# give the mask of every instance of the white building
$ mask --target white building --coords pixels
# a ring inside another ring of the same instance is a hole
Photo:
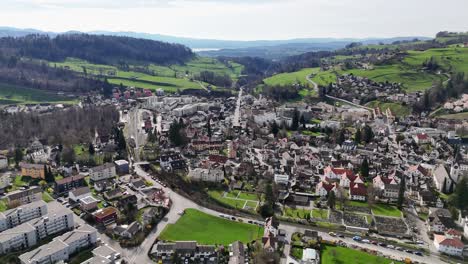
[[[47,205],[43,200],[35,202],[28,204],[26,204],[16,208],[8,210],[0,214],[0,232],[11,228],[19,225],[33,219],[43,216],[47,214]]]
[[[276,174],[274,176],[274,180],[276,184],[282,184],[287,185],[289,181],[289,177],[288,175]]]
[[[459,256],[460,258],[463,254],[464,245],[461,241],[460,239],[449,236],[434,234],[434,245],[439,252],[454,256]]]
[[[3,190],[10,186],[11,182],[11,174],[9,173],[2,173],[4,174],[0,174],[0,194],[4,192]]]
[[[5,169],[8,167],[8,161],[7,157],[6,157],[2,155],[0,155],[0,170]]]
[[[188,176],[191,179],[198,181],[219,182],[221,182],[224,178],[224,174],[222,170],[218,169],[208,169],[196,168],[194,169],[189,171]]]
[[[71,255],[82,249],[90,246],[96,244],[97,240],[97,230],[89,225],[86,224],[72,231],[66,233],[58,237],[53,239],[53,241],[36,249],[20,255],[19,258],[22,264],[50,264],[68,260],[70,255]]]
[[[112,178],[116,177],[116,171],[115,167],[113,163],[108,163],[92,168],[89,171],[90,178],[93,182],[98,181]]]
[[[0,254],[23,248],[27,248],[35,245],[39,241],[49,236],[63,231],[70,230],[74,225],[73,212],[57,202],[51,202],[49,205],[49,212],[47,215],[33,219],[27,222],[0,233]]]

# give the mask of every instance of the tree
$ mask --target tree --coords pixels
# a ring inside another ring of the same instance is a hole
[[[300,120],[301,125],[302,123],[302,128],[305,129],[306,127],[306,123],[305,119],[303,115],[301,115]]]
[[[334,191],[330,191],[328,195],[328,198],[327,202],[328,206],[332,209],[334,209],[336,204],[336,198],[335,193]]]
[[[48,184],[47,183],[45,180],[41,180],[39,183],[40,186],[42,190],[45,190],[46,189]]]
[[[16,165],[18,166],[19,164],[22,160],[24,155],[22,149],[18,148],[15,148],[15,150],[14,157]]]
[[[274,134],[275,138],[279,132],[279,127],[277,123],[275,122],[277,121],[273,121],[272,125],[271,126],[271,133]]]
[[[405,197],[404,196],[405,191],[406,187],[405,184],[406,186],[405,180],[406,182],[406,177],[404,176],[402,176],[400,183],[400,187],[398,196],[397,205],[398,209],[402,209]]]
[[[88,151],[90,155],[94,155],[95,153],[95,149],[93,144],[91,143],[90,142],[88,149]]]
[[[374,135],[374,134],[371,127],[367,125],[365,126],[364,127],[363,131],[362,140],[367,143],[368,143],[373,139]]]
[[[467,180],[464,176],[456,185],[454,194],[450,197],[451,203],[457,208],[463,211],[468,209],[468,184]]]
[[[211,125],[211,121],[210,117],[207,121],[206,127],[207,131],[207,134],[210,139],[211,139],[212,135]]]
[[[369,205],[370,209],[371,208],[375,205],[375,201],[376,191],[372,183],[368,185],[367,190],[367,201]]]
[[[363,161],[360,168],[360,173],[363,178],[364,176],[364,179],[368,179],[369,177],[369,164],[366,156]]]
[[[182,146],[186,144],[186,140],[182,130],[183,130],[184,125],[183,124],[183,120],[182,122],[178,121],[180,122],[173,121],[170,126],[169,131],[169,138],[173,145],[174,144],[176,146]]]
[[[336,144],[340,144],[339,145],[343,144],[343,143],[345,140],[345,134],[343,129],[341,129],[337,134],[336,140]]]
[[[299,112],[295,107],[292,120],[291,129],[291,130],[296,131],[298,130],[299,126]]]
[[[45,181],[49,183],[54,182],[55,179],[53,174],[50,168],[46,165],[44,165],[45,179]]]
[[[69,147],[65,147],[63,150],[62,155],[62,160],[67,164],[73,164],[75,161],[75,153],[73,149]]]
[[[354,140],[356,144],[360,144],[361,142],[361,130],[359,127],[356,131],[355,135],[354,136]]]

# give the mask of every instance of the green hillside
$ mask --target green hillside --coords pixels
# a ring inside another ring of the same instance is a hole
[[[21,86],[12,85],[0,83],[0,104],[24,104],[47,103],[60,103],[69,104],[76,103],[76,100],[71,99],[63,96],[60,96],[54,93],[42,90],[29,88]]]
[[[275,85],[283,85],[281,86],[297,84],[298,83],[303,85],[307,85],[308,83],[305,77],[311,74],[315,74],[319,72],[320,68],[306,68],[296,72],[287,73],[283,73],[271,76],[271,77],[264,79],[264,83],[268,85],[274,86]]]
[[[412,66],[421,67],[424,62],[427,61],[433,57],[446,71],[463,72],[468,73],[468,48],[451,47],[449,48],[431,49],[424,51],[409,51],[408,57],[405,57],[404,62]]]

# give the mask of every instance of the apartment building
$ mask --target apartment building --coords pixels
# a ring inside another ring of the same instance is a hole
[[[51,242],[31,251],[18,256],[22,264],[50,264],[68,260],[69,256],[77,252],[81,249],[86,248],[97,243],[97,230],[91,226],[84,224],[84,225],[74,230],[55,238]]]
[[[47,205],[43,200],[38,201],[23,205],[13,209],[8,210],[0,214],[0,232],[14,227],[27,222],[33,219],[43,216],[47,214]]]
[[[105,164],[92,168],[89,171],[90,179],[94,182],[98,181],[112,178],[116,177],[116,171],[115,167],[113,163],[105,163]]]
[[[20,162],[21,171],[21,175],[23,176],[27,176],[31,177],[35,179],[45,179],[45,165],[41,164],[36,164],[26,163],[22,162],[21,164]]]
[[[74,226],[73,212],[56,202],[51,202],[49,208],[49,213],[43,217],[36,218],[0,233],[0,254],[10,252],[16,250],[28,248],[37,244],[41,240],[47,237],[58,233],[64,231],[72,229]]]
[[[26,204],[37,201],[42,200],[42,191],[40,187],[39,186],[35,186],[25,190],[19,190],[11,192],[6,195],[7,202],[11,204],[16,204],[21,205]]]

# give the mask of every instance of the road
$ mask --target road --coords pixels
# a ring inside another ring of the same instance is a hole
[[[238,99],[237,99],[235,112],[234,113],[233,121],[232,123],[234,128],[242,126],[240,124],[240,112],[243,89],[242,86],[239,91]]]
[[[163,188],[166,193],[168,193],[172,202],[172,206],[169,212],[163,220],[158,224],[156,228],[147,238],[139,248],[137,255],[128,252],[127,255],[134,256],[128,260],[132,263],[149,263],[149,258],[145,255],[151,248],[151,246],[154,241],[169,223],[175,223],[180,217],[179,213],[189,208],[193,208],[208,214],[215,216],[219,216],[219,212],[203,207],[188,199],[174,192],[170,188],[165,188],[152,179],[150,175],[140,168],[137,163],[135,167],[135,170],[138,175],[153,183],[157,188]],[[446,263],[439,260],[437,255],[420,257],[412,254],[374,245],[357,242],[348,237],[339,239],[343,241],[349,245],[353,245],[364,248],[374,250],[388,257],[399,259],[409,258],[423,263],[439,264]],[[295,232],[303,232],[307,229],[314,230],[314,227],[306,226],[294,225],[286,223],[280,223],[279,228],[285,230],[289,237]],[[326,232],[317,230],[321,237],[326,240],[337,240],[337,238],[331,236]],[[243,217],[236,217],[241,219],[245,222],[250,221],[257,221],[256,219]]]
[[[147,134],[145,132],[142,128],[144,123],[143,117],[143,113],[150,111],[143,109],[135,108],[131,110],[126,114],[121,115],[121,119],[126,120],[126,125],[124,130],[124,134],[126,139],[132,138],[135,143],[134,153],[133,157],[136,163],[140,160],[140,147],[144,146],[147,138]]]
[[[313,74],[309,74],[311,75],[307,75],[306,78],[307,81],[312,84],[316,93],[319,94],[318,84],[311,79],[311,78]]]

